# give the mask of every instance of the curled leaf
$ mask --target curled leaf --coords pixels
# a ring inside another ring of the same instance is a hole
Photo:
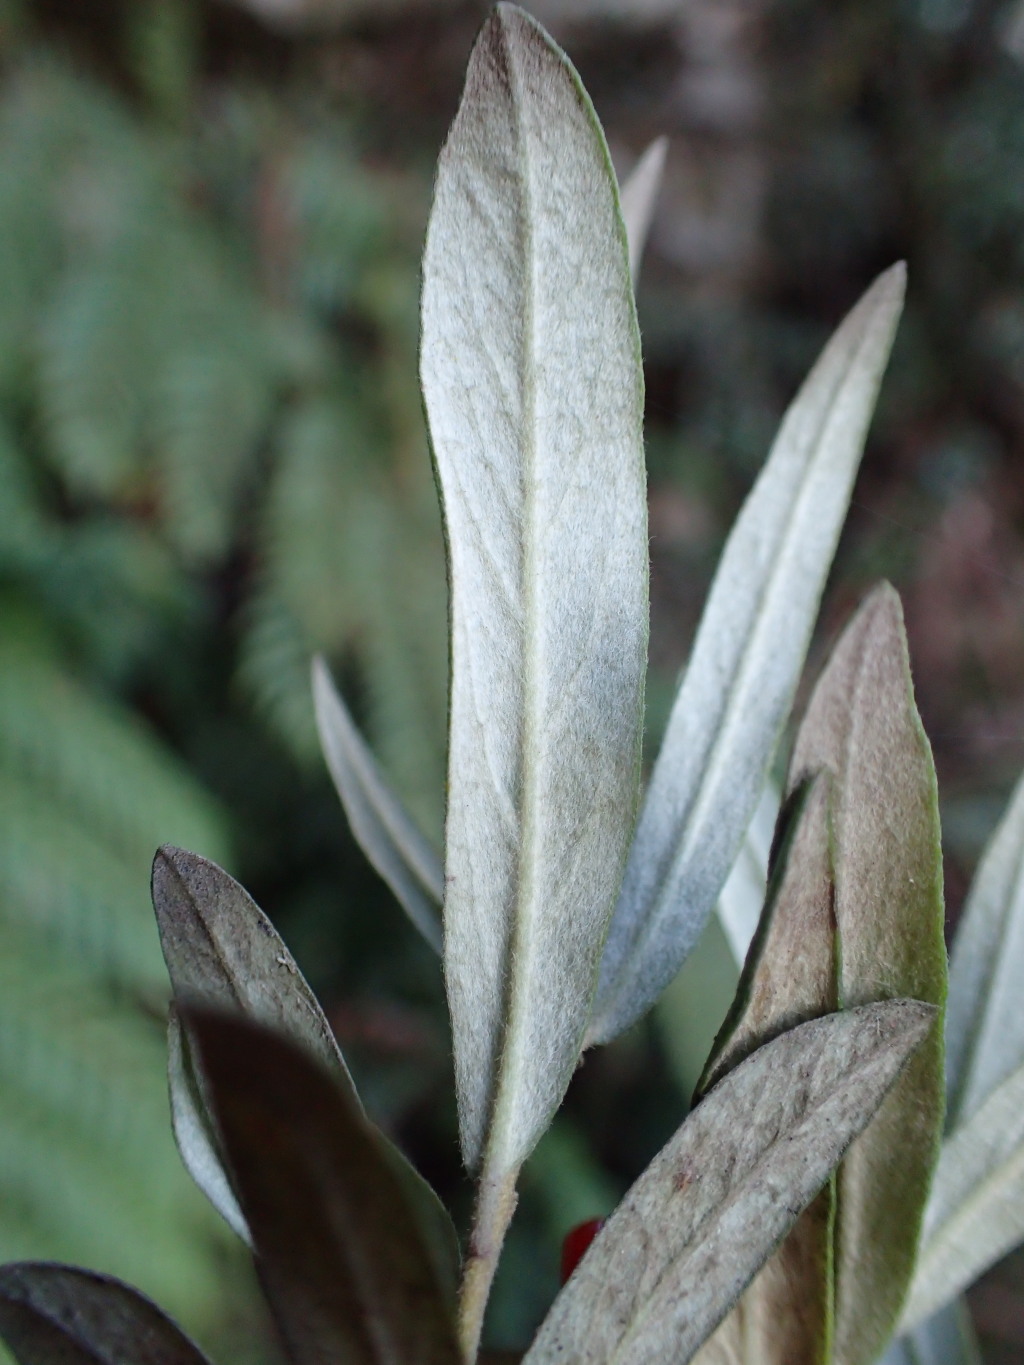
[[[324,660],[317,656],[312,665],[313,694],[321,747],[354,836],[368,859],[392,891],[417,929],[436,951],[441,952],[442,938],[441,918],[438,909],[443,897],[443,877],[439,859],[395,794],[391,791],[332,681]]]
[[[643,805],[606,944],[589,1037],[591,1042],[609,1041],[640,1017],[654,1002],[695,946],[737,855],[792,702],[824,584],[847,508],[867,429],[903,299],[905,272],[898,264],[876,281],[836,331],[787,413],[767,461],[731,533],[722,556]]]
[[[351,1365],[460,1365],[449,1298],[406,1192],[407,1188],[349,1090],[314,1057],[286,1037],[244,1019],[186,1007],[183,1017],[197,1052],[234,1187],[253,1240],[260,1277],[292,1360],[298,1365],[321,1365],[325,1361],[344,1361]]]
[[[423,266],[421,377],[443,508],[449,556],[452,673],[446,834],[445,973],[452,1019],[462,1147],[467,1165],[506,1174],[519,1166],[551,1119],[576,1066],[589,1013],[601,944],[622,871],[637,798],[647,629],[647,537],[639,340],[616,182],[596,116],[573,68],[538,25],[514,5],[499,4],[471,55],[463,99],[439,163]]]
[[[69,1266],[37,1262],[23,1262],[0,1266],[0,1336],[21,1365],[209,1365],[202,1353],[160,1309],[142,1294],[112,1277]]]
[[[849,1143],[863,1128],[935,1021],[935,1007],[910,1000],[866,1006],[801,1025],[756,1051],[711,1090],[627,1194],[557,1298],[525,1360],[525,1365],[661,1365],[667,1359],[682,1365],[696,1353],[827,1178]]]

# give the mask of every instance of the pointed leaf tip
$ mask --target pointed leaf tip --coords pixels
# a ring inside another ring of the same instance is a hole
[[[513,6],[500,6],[479,37],[468,66],[464,95],[439,163],[423,266],[421,374],[448,542],[452,663],[446,844],[445,973],[452,1018],[461,1139],[466,1163],[476,1168],[487,1149],[493,1174],[510,1172],[527,1156],[561,1099],[578,1060],[606,925],[621,873],[637,798],[647,630],[647,557],[642,370],[625,235],[610,158],[590,101],[566,58],[532,19]]]
[[[766,463],[737,520],[723,552],[644,801],[604,951],[589,1040],[607,1042],[639,1018],[656,999],[694,948],[738,853],[790,709],[824,585],[847,510],[870,419],[903,300],[905,270],[898,264],[877,279],[835,332],[787,412]]]

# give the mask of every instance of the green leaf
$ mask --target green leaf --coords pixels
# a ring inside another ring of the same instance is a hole
[[[643,380],[625,237],[614,174],[593,108],[568,60],[527,15],[504,3],[486,24],[471,56],[463,100],[440,160],[423,266],[421,374],[448,541],[452,664],[446,845],[445,972],[452,1018],[462,1149],[468,1166],[509,1173],[527,1156],[562,1098],[577,1062],[589,1013],[602,941],[622,873],[637,798],[647,629],[647,533],[642,430]]]
[[[901,1322],[901,1329],[912,1329],[950,1301],[1007,1252],[1024,1240],[1024,1067],[1020,1068],[991,1092],[974,1114],[943,1142],[927,1210],[917,1268]]]
[[[0,1335],[21,1365],[208,1365],[202,1353],[160,1309],[137,1291],[111,1277],[68,1266],[46,1263],[19,1262],[0,1267]]]
[[[349,1365],[393,1365],[397,1361],[429,1365],[461,1365],[448,1295],[401,1180],[348,1087],[339,1084],[337,1074],[286,1037],[239,1017],[186,1008],[182,1016],[195,1045],[236,1192],[252,1236],[261,1281],[294,1365],[322,1365],[326,1361],[344,1361]]]
[[[627,1194],[555,1302],[525,1360],[530,1365],[614,1362],[618,1365],[685,1365],[709,1336],[799,1214],[819,1190],[851,1140],[863,1129],[913,1052],[935,1023],[935,1008],[912,1000],[867,1006],[803,1024],[756,1051],[713,1088]]]
[[[153,865],[153,900],[163,949],[178,1005],[197,1001],[239,1013],[295,1039],[327,1066],[356,1109],[363,1109],[345,1063],[324,1013],[275,928],[245,890],[221,868],[197,855],[166,846],[159,851]],[[232,1226],[237,1226],[230,1204],[221,1197],[227,1179],[212,1175],[208,1159],[217,1152],[197,1138],[196,1122],[210,1134],[213,1130],[194,1109],[206,1090],[203,1075],[191,1079],[178,1063],[172,1048],[169,1073],[173,1113],[183,1121],[184,1141],[179,1138],[177,1118],[174,1127],[183,1161],[195,1181]],[[383,1134],[376,1133],[382,1152],[403,1182],[442,1281],[454,1289],[459,1263],[458,1243],[451,1220],[434,1191]]]
[[[881,276],[842,323],[789,409],[766,464],[735,525],[723,553],[644,802],[605,949],[589,1038],[596,1043],[610,1040],[639,1018],[653,1003],[695,946],[737,855],[792,702],[824,583],[844,520],[867,429],[903,299],[905,272],[900,264]]]
[[[839,1001],[843,1008],[902,995],[943,1005],[946,986],[940,834],[935,776],[928,743],[915,707],[899,598],[885,584],[870,595],[842,635],[818,683],[798,735],[789,772],[790,788],[823,771],[830,775],[835,912],[840,948]],[[835,1365],[865,1365],[874,1362],[893,1332],[912,1273],[920,1225],[941,1133],[944,1097],[941,1023],[922,1047],[864,1135],[852,1146],[837,1176]]]
[[[946,1024],[948,1113],[947,1128],[951,1130],[973,1116],[985,1099],[1024,1062],[1024,1012],[1020,1007],[1020,985],[1024,969],[1024,778],[1019,783],[1007,811],[984,854],[967,899],[951,954]]]
[[[976,1340],[968,1309],[964,1300],[959,1299],[893,1343],[882,1359],[879,1365],[983,1365],[980,1349]]]
[[[324,660],[318,657],[313,661],[313,690],[317,722],[322,750],[353,834],[366,855],[430,946],[440,953],[442,946],[442,925],[438,908],[443,898],[443,876],[439,859],[385,780],[332,681]]]
[[[628,240],[630,271],[634,283],[638,276],[661,184],[668,145],[668,137],[662,136],[654,140],[646,149],[622,184],[621,191],[621,210]]]

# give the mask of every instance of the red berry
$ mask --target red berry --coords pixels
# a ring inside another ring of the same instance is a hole
[[[602,1218],[595,1218],[581,1223],[572,1229],[563,1240],[561,1255],[561,1282],[565,1284],[586,1252],[606,1220]]]

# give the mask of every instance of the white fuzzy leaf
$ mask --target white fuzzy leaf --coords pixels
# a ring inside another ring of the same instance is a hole
[[[768,460],[736,522],[723,553],[645,799],[603,957],[590,1041],[609,1041],[640,1017],[667,985],[695,945],[729,872],[763,787],[768,767],[790,708],[824,584],[847,509],[867,429],[903,300],[906,270],[898,264],[880,277],[841,324],[789,409]]]
[[[324,660],[317,657],[312,666],[313,697],[322,751],[353,833],[370,862],[390,888],[418,930],[434,950],[441,952],[442,937],[441,920],[438,908],[443,898],[443,877],[439,859],[383,777],[373,757],[333,683]]]
[[[556,1300],[523,1365],[664,1365],[683,1365],[692,1358],[827,1178],[851,1140],[862,1130],[935,1019],[935,1008],[911,1000],[870,1005],[803,1024],[765,1045],[723,1078],[706,1096],[626,1195]]]
[[[974,1333],[966,1303],[961,1298],[934,1315],[911,1332],[893,1342],[878,1365],[983,1365],[979,1348]]]
[[[946,1021],[947,1125],[951,1131],[971,1117],[993,1089],[1024,1063],[1024,1012],[1021,1008],[1021,981],[1024,976],[1024,779],[1020,780],[1006,813],[982,859],[970,891],[951,953]]]
[[[999,1085],[984,1101],[975,1113],[943,1143],[928,1206],[917,1266],[901,1322],[901,1331],[914,1327],[961,1292],[1002,1255],[1024,1241],[1024,1065]]]
[[[648,146],[621,186],[621,209],[627,235],[631,275],[635,283],[638,276],[661,184],[668,145],[668,138],[662,135]]]
[[[463,1154],[474,1168],[488,1140],[490,1170],[515,1168],[544,1130],[576,1066],[592,997],[600,948],[621,876],[637,797],[647,626],[647,545],[639,341],[616,183],[596,117],[573,69],[534,21],[513,6],[499,5],[473,49],[462,103],[440,160],[423,267],[421,372],[449,547],[452,676],[446,838],[445,970],[451,1011]]]
[[[769,857],[780,801],[778,789],[770,780],[765,786],[733,867],[718,899],[717,913],[735,962],[742,968],[759,922],[766,895]]]
[[[187,1045],[177,1012],[172,1008],[168,1024],[168,1075],[173,1133],[183,1164],[198,1187],[237,1235],[251,1246],[249,1230],[234,1194],[210,1129],[210,1123],[187,1052]]]

